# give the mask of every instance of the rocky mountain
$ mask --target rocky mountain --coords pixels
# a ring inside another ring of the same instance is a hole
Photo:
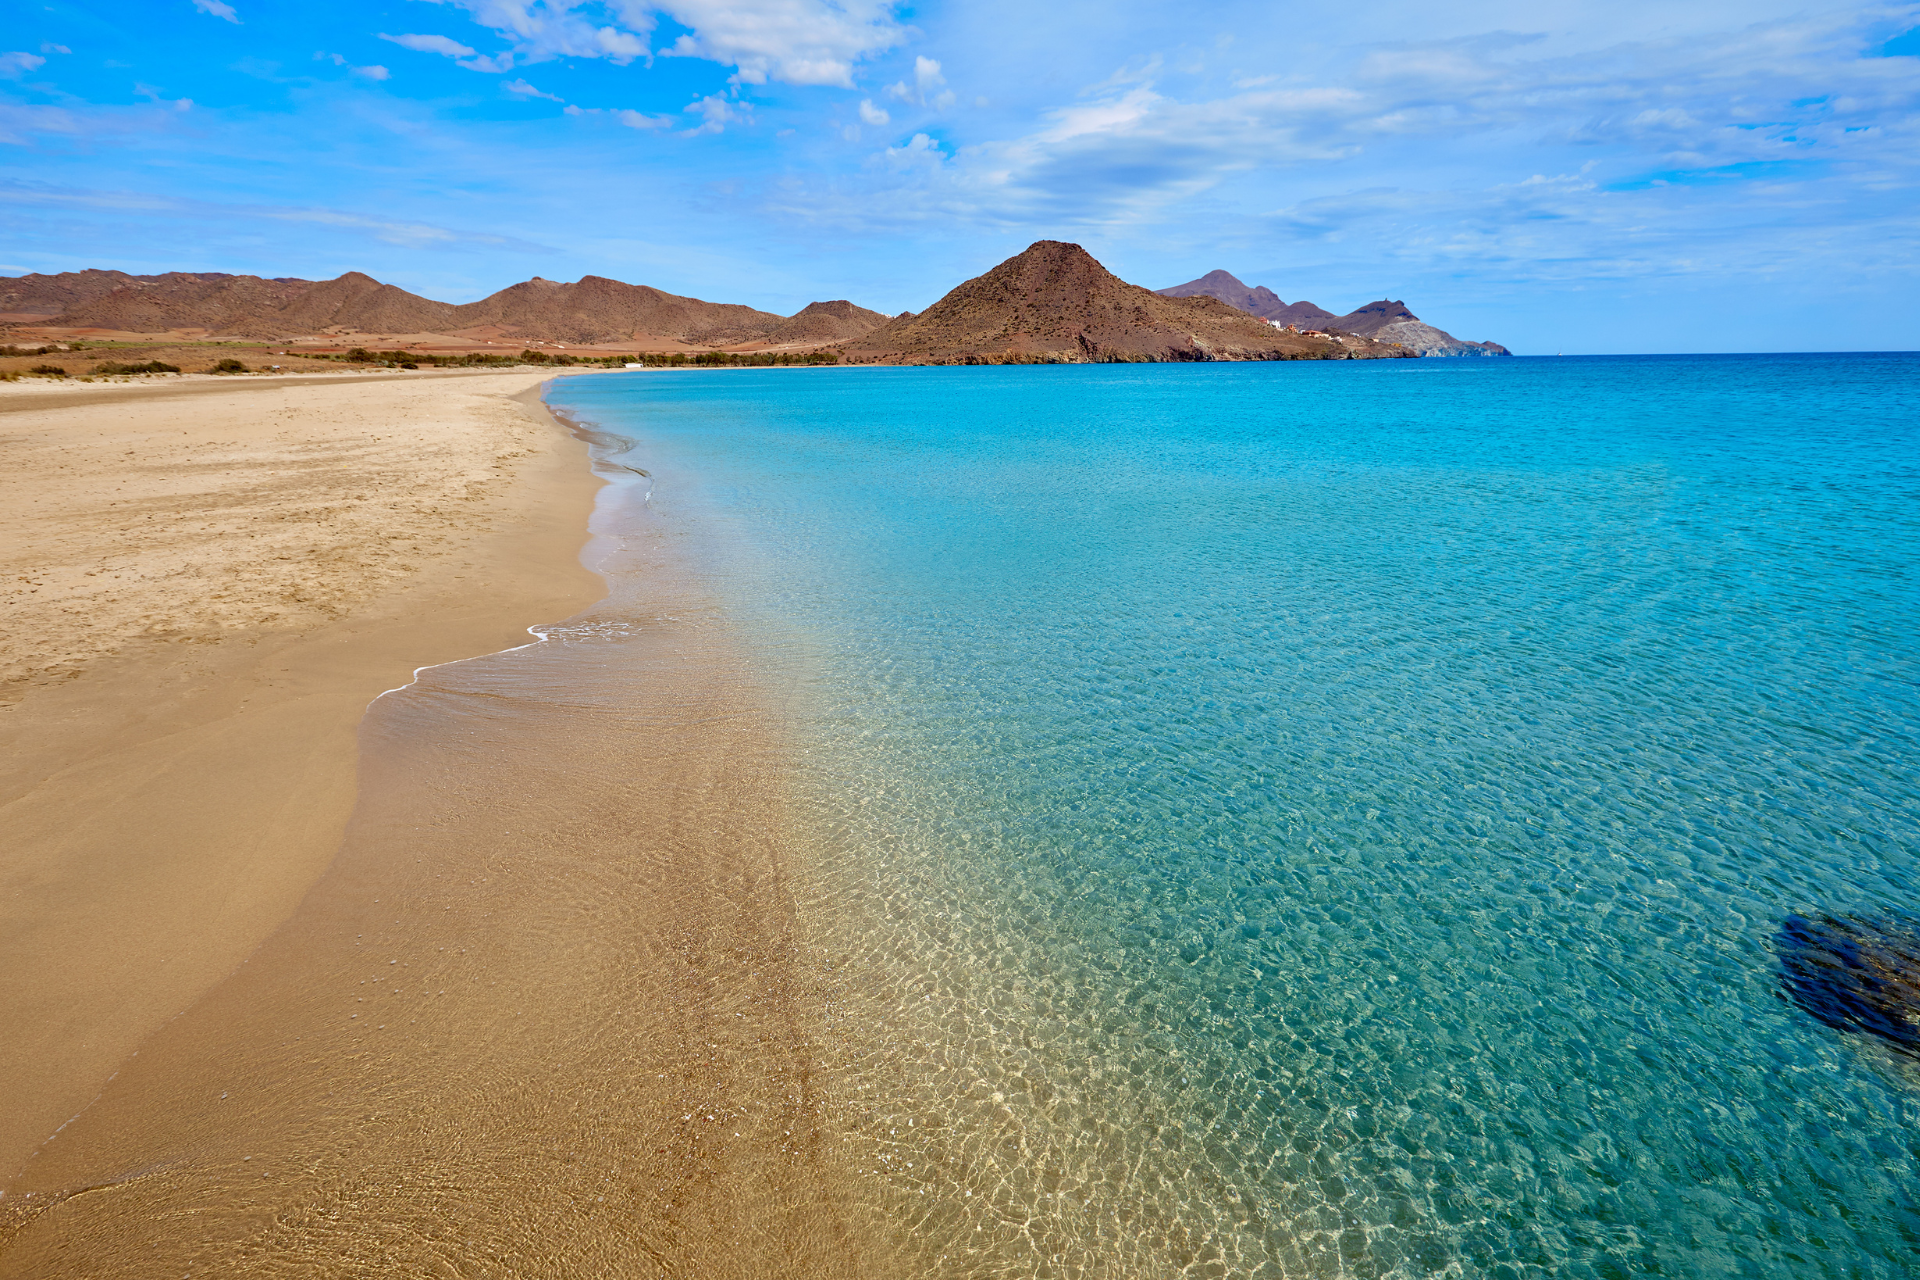
[[[1366,305],[1345,316],[1332,318],[1324,326],[1408,347],[1423,356],[1508,356],[1512,353],[1503,346],[1490,342],[1469,342],[1461,340],[1421,320],[1407,309],[1403,301],[1381,300]]]
[[[637,339],[656,338],[718,346],[754,341],[783,321],[783,317],[737,304],[718,304],[590,275],[571,285],[536,277],[455,309],[449,331],[522,340],[543,339],[576,344],[622,343]]]
[[[1266,286],[1249,287],[1225,270],[1215,270],[1200,278],[1183,285],[1157,291],[1163,296],[1174,297],[1210,296],[1263,319],[1278,319],[1287,305]]]
[[[968,280],[922,312],[900,316],[840,349],[855,363],[989,363],[1308,359],[1393,356],[1407,353],[1364,338],[1312,338],[1286,333],[1209,295],[1171,298],[1117,279],[1078,245],[1042,240],[979,277]]]
[[[169,273],[139,276],[117,271],[88,271],[0,278],[0,323],[151,333],[198,329],[222,336],[282,339],[335,330],[391,335],[432,333],[574,344],[671,342],[718,346],[757,342],[817,344],[860,337],[887,319],[846,301],[816,302],[791,318],[734,304],[717,304],[592,275],[570,284],[536,278],[462,306],[427,299],[353,271],[329,281],[208,273]]]
[[[232,336],[269,338],[291,336],[337,325],[373,332],[426,332],[444,326],[455,309],[448,304],[429,301],[355,271],[326,282],[217,273],[169,273],[145,276],[91,270],[47,276],[27,276],[0,281],[0,320],[77,328],[94,328],[141,333],[195,328]]]
[[[890,319],[885,315],[859,307],[845,300],[811,303],[801,311],[775,325],[761,339],[769,344],[830,343],[863,337]]]
[[[1196,280],[1157,292],[1166,297],[1211,296],[1259,317],[1300,328],[1344,332],[1382,342],[1404,346],[1422,356],[1499,356],[1512,354],[1505,348],[1493,342],[1465,342],[1415,317],[1402,302],[1384,300],[1368,304],[1342,317],[1306,301],[1285,304],[1265,286],[1250,288],[1225,270],[1215,270]]]

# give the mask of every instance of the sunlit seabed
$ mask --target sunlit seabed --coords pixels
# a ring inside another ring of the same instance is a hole
[[[1885,1048],[1821,1025],[1782,1000],[1773,935],[1790,912],[1915,912],[1916,549],[1920,547],[1920,357],[1815,356],[628,374],[566,380],[552,398],[611,434],[602,452],[653,473],[651,502],[789,689],[818,849],[805,905],[817,960],[840,980],[829,1017],[864,1194],[933,1275],[1257,1275],[1900,1276],[1913,1268],[1920,1076]]]

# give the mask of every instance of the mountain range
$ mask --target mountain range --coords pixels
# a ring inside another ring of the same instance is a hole
[[[1304,329],[1347,333],[1407,347],[1422,356],[1508,356],[1512,352],[1497,343],[1463,341],[1419,319],[1400,301],[1385,300],[1369,303],[1345,315],[1336,315],[1306,301],[1287,304],[1265,286],[1250,287],[1225,270],[1214,270],[1194,281],[1158,291],[1162,296],[1177,298],[1208,296],[1263,319]]]
[[[354,271],[327,281],[185,271],[143,276],[103,269],[0,278],[0,325],[134,334],[175,333],[281,341],[349,342],[377,335],[481,346],[511,342],[640,349],[664,347],[832,347],[855,363],[960,363],[1371,358],[1411,355],[1508,355],[1499,344],[1463,342],[1421,320],[1398,301],[1376,301],[1340,317],[1307,302],[1286,303],[1266,287],[1250,287],[1222,269],[1174,288],[1152,291],[1117,279],[1079,245],[1042,240],[983,274],[963,283],[921,313],[889,317],[842,300],[812,303],[792,316],[683,296],[590,274],[570,284],[535,277],[463,306],[431,300]]]
[[[850,362],[900,364],[1258,360],[1398,357],[1413,353],[1362,336],[1314,337],[1279,329],[1212,296],[1170,297],[1118,280],[1079,245],[1042,240],[980,276],[964,282],[920,314],[905,314],[840,347]]]
[[[845,301],[815,302],[790,318],[736,304],[713,303],[591,275],[569,285],[536,277],[464,306],[429,300],[355,271],[327,281],[207,273],[169,273],[139,276],[117,271],[88,271],[0,278],[0,323],[138,333],[201,330],[211,335],[278,340],[325,333],[442,334],[481,340],[545,341],[584,345],[671,342],[689,345],[816,344],[860,336],[888,318]]]

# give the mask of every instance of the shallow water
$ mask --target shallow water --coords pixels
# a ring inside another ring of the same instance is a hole
[[[1892,1053],[1815,1021],[1781,999],[1773,936],[1790,913],[1913,913],[1920,792],[1915,775],[1920,358],[1820,356],[621,374],[557,383],[554,401],[633,443],[610,454],[652,474],[652,509],[783,697],[813,853],[799,895],[810,960],[830,982],[834,1089],[860,1197],[929,1275],[1898,1276],[1915,1256],[1920,1078]]]

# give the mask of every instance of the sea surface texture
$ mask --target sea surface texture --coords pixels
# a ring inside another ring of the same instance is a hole
[[[1902,1277],[1920,1255],[1920,1067],[1879,1040],[1824,1024],[1782,997],[1780,934],[1789,916],[1901,924],[1920,916],[1916,563],[1920,558],[1920,357],[1867,355],[638,373],[565,380],[551,399],[604,432],[601,456],[650,473],[628,485],[687,551],[785,697],[812,849],[800,892],[811,960],[829,978],[818,1034],[835,1062],[842,1144],[861,1196],[927,1276]]]

